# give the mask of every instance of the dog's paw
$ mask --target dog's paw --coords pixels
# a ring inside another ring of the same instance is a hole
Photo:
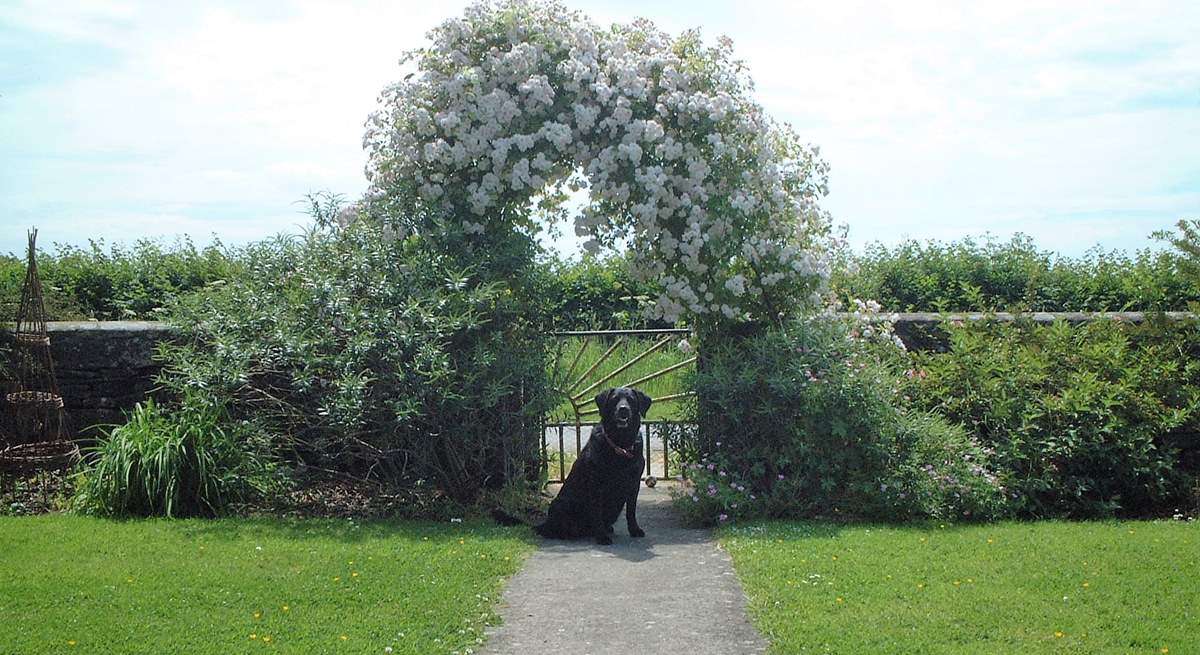
[[[631,529],[629,533],[631,537],[640,538],[645,536],[645,531],[639,528],[635,529]]]
[[[596,543],[600,545],[613,545],[613,539],[607,535],[604,536],[598,536],[596,539]]]

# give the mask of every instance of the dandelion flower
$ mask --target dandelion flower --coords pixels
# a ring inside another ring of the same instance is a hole
[[[290,609],[288,605],[283,605],[281,609],[285,612],[289,611],[289,609]]]
[[[249,639],[254,640],[256,640],[258,637],[256,633],[252,633],[249,635]]]
[[[1061,631],[1057,631],[1054,633],[1056,638],[1062,638],[1066,635]]]
[[[344,635],[340,635],[340,640],[344,641],[348,640],[348,636],[343,634]]]
[[[78,643],[74,640],[67,640],[67,645],[71,647],[75,647]],[[1165,653],[1165,648],[1164,651]]]
[[[351,577],[358,577],[359,573],[355,571],[351,573]]]
[[[268,643],[270,642],[272,638],[268,635],[264,635],[262,638],[263,643]]]

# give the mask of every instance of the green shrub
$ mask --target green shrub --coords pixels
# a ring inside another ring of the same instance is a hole
[[[85,513],[107,516],[209,516],[222,514],[233,504],[248,500],[273,487],[273,466],[268,443],[258,426],[248,421],[232,421],[222,408],[189,399],[176,409],[166,410],[151,399],[136,405],[125,424],[113,428],[99,438],[97,445],[91,448],[77,479],[74,507]]]
[[[1006,242],[988,238],[981,243],[969,238],[950,243],[908,240],[892,247],[877,243],[869,245],[862,254],[843,253],[830,281],[842,299],[873,298],[888,311],[1100,311],[1181,310],[1200,298],[1200,279],[1180,274],[1187,261],[1175,252],[1143,250],[1130,254],[1093,248],[1077,259],[1038,249],[1030,237],[1018,233]]]
[[[898,518],[930,518],[968,520],[998,518],[1010,513],[1010,504],[1005,496],[1006,472],[996,470],[994,451],[981,445],[961,426],[931,412],[904,411],[897,420],[898,441],[904,446],[905,455],[892,472],[893,511]]]
[[[1195,326],[1176,326],[1174,334],[1151,327],[1133,328],[1108,320],[1072,326],[1062,321],[1046,327],[1027,322],[1015,324],[987,321],[963,325],[947,325],[951,343],[949,353],[918,355],[911,388],[919,404],[967,427],[981,443],[995,450],[998,465],[1010,473],[1013,498],[1022,514],[1033,516],[1105,516],[1156,511],[1182,495],[1175,469],[1179,451],[1164,441],[1165,436],[1195,419],[1200,394],[1194,385],[1200,365],[1180,349],[1189,337],[1195,343]]]
[[[703,363],[697,375],[699,431],[677,437],[673,443],[691,463],[686,469],[693,486],[678,496],[677,505],[691,521],[702,523],[753,515],[798,517],[824,515],[881,518],[954,515],[986,518],[1003,512],[998,476],[992,471],[987,453],[959,430],[933,418],[908,418],[900,401],[901,378],[893,369],[894,347],[889,332],[849,319],[814,317],[748,336],[702,341]]]
[[[218,280],[227,280],[239,274],[242,265],[238,251],[227,248],[218,240],[199,250],[189,238],[185,237],[168,247],[152,240],[138,240],[130,246],[114,244],[106,248],[102,241],[91,241],[88,248],[57,244],[53,252],[40,251],[38,260],[48,317],[52,320],[111,320],[154,319],[173,298]],[[0,319],[11,319],[16,313],[25,272],[25,257],[0,256]]]
[[[1153,233],[1155,239],[1169,243],[1176,249],[1178,257],[1178,272],[1181,277],[1194,285],[1200,285],[1200,220],[1179,220],[1176,225],[1177,233],[1164,230]]]
[[[626,262],[619,256],[586,255],[578,260],[566,261],[551,258],[542,262],[539,294],[545,298],[555,330],[582,330],[648,328],[654,327],[667,328],[674,326],[659,322],[647,322],[641,311],[642,305],[658,295],[658,290],[652,283],[636,281],[630,276]]]
[[[253,417],[287,439],[281,445],[300,464],[403,485],[434,487],[461,504],[474,501],[480,491],[537,472],[540,418],[549,403],[543,310],[519,282],[528,269],[512,268],[508,285],[432,247],[419,236],[403,238],[376,222],[359,217],[341,224],[337,199],[322,198],[314,206],[316,225],[299,237],[281,237],[246,248],[247,274],[179,300],[169,315],[181,338],[162,347],[163,385],[179,394],[198,388],[216,404],[227,406],[233,419]],[[498,247],[481,266],[498,267],[520,259]]]

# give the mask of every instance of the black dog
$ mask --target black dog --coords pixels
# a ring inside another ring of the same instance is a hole
[[[601,424],[593,428],[588,440],[571,469],[558,494],[550,504],[546,521],[533,529],[543,537],[559,539],[574,539],[591,535],[602,545],[610,545],[614,522],[624,508],[629,534],[633,537],[643,537],[646,533],[637,525],[636,504],[645,463],[639,431],[641,418],[645,416],[653,401],[640,390],[622,387],[603,391],[594,399],[600,411]],[[498,510],[492,514],[502,524],[510,525],[520,522]]]
[[[547,538],[572,539],[593,534],[598,544],[607,545],[613,543],[610,535],[620,513],[624,508],[629,535],[640,538],[646,534],[637,524],[636,504],[645,463],[639,431],[641,418],[645,416],[652,402],[648,396],[639,390],[623,387],[603,391],[594,399],[600,411],[601,424],[593,428],[587,443],[572,467],[562,487],[550,506],[546,522],[533,529]]]

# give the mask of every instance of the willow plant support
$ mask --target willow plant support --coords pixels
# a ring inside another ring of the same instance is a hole
[[[51,354],[46,315],[36,256],[36,228],[28,233],[27,269],[14,329],[8,340],[10,352],[9,370],[14,379],[9,384],[10,390],[4,395],[5,411],[9,418],[8,434],[0,436],[6,443],[0,453],[0,472],[16,473],[65,468],[78,459],[79,451],[75,443],[66,439],[64,433],[64,403],[59,391]]]

